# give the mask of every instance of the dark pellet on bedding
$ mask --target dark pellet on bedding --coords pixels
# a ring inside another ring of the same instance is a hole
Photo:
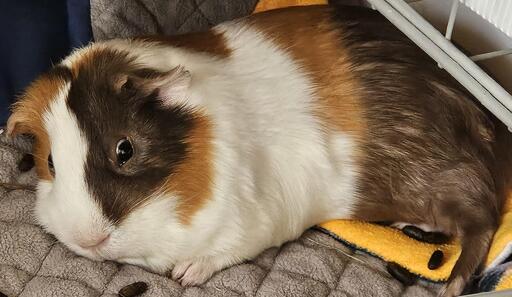
[[[7,295],[6,295],[1,292],[0,293],[0,297],[7,297]]]
[[[389,274],[406,286],[410,286],[414,284],[417,280],[417,276],[407,270],[401,266],[393,262],[388,262],[386,267]]]
[[[134,297],[139,296],[147,291],[148,287],[147,283],[143,282],[136,282],[122,288],[117,294],[121,297]]]
[[[430,270],[434,270],[440,267],[443,261],[443,259],[444,255],[442,251],[438,250],[436,250],[431,256],[429,261],[428,263],[428,267]]]
[[[33,156],[30,154],[25,154],[22,158],[18,164],[18,170],[21,172],[26,172],[33,168],[34,166],[35,165]]]
[[[416,227],[411,225],[409,225],[402,228],[402,232],[408,236],[415,239],[420,241],[424,241],[423,239],[425,236],[425,232],[419,228]]]
[[[438,232],[426,232],[422,230],[421,229],[411,225],[408,225],[402,229],[402,232],[408,236],[417,240],[420,241],[433,244],[443,244],[448,242],[450,238],[446,235],[442,233]]]

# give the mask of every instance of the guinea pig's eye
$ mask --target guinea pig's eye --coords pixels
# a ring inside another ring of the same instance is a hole
[[[129,78],[128,77],[121,87],[121,90],[125,92],[130,91],[132,91],[134,88],[132,80]]]
[[[116,152],[117,162],[119,166],[122,166],[132,158],[134,150],[132,144],[128,138],[123,138],[117,142],[116,148]]]
[[[48,156],[48,161],[47,159],[48,165],[48,167],[52,175],[55,175],[55,170],[53,162],[52,156],[50,153]]]

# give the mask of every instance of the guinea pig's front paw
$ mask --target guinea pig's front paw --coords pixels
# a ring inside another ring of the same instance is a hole
[[[176,264],[171,273],[172,279],[178,281],[183,286],[193,286],[202,284],[206,281],[216,272],[227,266],[226,262],[221,260],[217,258],[206,257],[196,259],[187,261],[183,261]]]

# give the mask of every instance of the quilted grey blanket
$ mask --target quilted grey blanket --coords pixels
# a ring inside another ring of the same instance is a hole
[[[158,34],[171,35],[179,34],[203,30],[221,22],[237,18],[251,13],[257,4],[258,0],[232,0],[228,1],[222,0],[134,0],[130,1],[120,0],[91,0],[91,19],[94,38],[99,40],[122,37],[127,37]]]
[[[0,296],[68,296],[118,296],[120,289],[132,283],[142,281],[148,284],[148,290],[143,296],[360,296],[416,296],[433,296],[440,285],[419,281],[414,286],[404,286],[387,272],[385,264],[378,259],[347,247],[330,236],[314,230],[307,231],[302,237],[279,248],[271,248],[253,260],[221,271],[202,286],[185,288],[170,279],[150,273],[138,267],[110,262],[99,263],[75,255],[39,227],[32,216],[32,210],[35,199],[34,188],[36,180],[33,170],[25,171],[18,165],[24,153],[30,152],[30,142],[26,139],[9,140],[0,134],[0,183],[4,184],[0,189]],[[146,34],[174,34],[200,30],[217,23],[250,13],[256,4],[257,0],[193,0],[181,1],[159,0],[91,0],[94,36],[97,40]]]

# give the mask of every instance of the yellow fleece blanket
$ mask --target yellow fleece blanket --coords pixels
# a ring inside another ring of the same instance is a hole
[[[461,248],[459,243],[456,239],[449,243],[440,245],[426,243],[414,239],[406,235],[402,231],[395,228],[357,221],[345,220],[336,220],[323,223],[319,227],[336,238],[349,245],[358,249],[369,253],[389,262],[393,262],[401,266],[410,272],[425,279],[435,281],[445,281],[449,276],[460,254]],[[508,289],[512,288],[512,262],[507,261],[512,254],[512,195],[510,195],[502,218],[502,222],[495,236],[486,261],[484,274],[478,285],[479,291],[491,291]],[[257,12],[291,6],[321,4],[327,4],[327,0],[260,0],[253,12]],[[437,269],[428,269],[428,263],[435,250],[443,251],[443,261]]]
[[[356,248],[377,256],[382,259],[388,262],[393,262],[405,268],[409,271],[424,278],[435,281],[443,281],[448,278],[454,265],[460,254],[460,246],[457,241],[442,245],[430,244],[416,240],[406,235],[400,230],[396,228],[378,225],[364,222],[347,220],[336,220],[324,223],[319,226],[346,243]],[[439,250],[443,252],[443,258],[442,265],[438,268],[432,270],[428,268],[428,263],[434,251]]]
[[[447,280],[461,252],[460,244],[456,239],[446,244],[430,244],[411,238],[398,229],[364,222],[349,220],[333,220],[317,226],[341,241],[353,247],[376,256],[388,262],[395,262],[410,272],[428,280],[439,282]],[[481,280],[478,285],[481,291],[490,291],[512,289],[512,260],[508,259],[512,254],[512,199],[508,200],[500,226],[495,235],[485,263],[485,269]],[[436,269],[429,269],[428,264],[432,254],[437,250],[443,251],[444,256],[440,267]]]

